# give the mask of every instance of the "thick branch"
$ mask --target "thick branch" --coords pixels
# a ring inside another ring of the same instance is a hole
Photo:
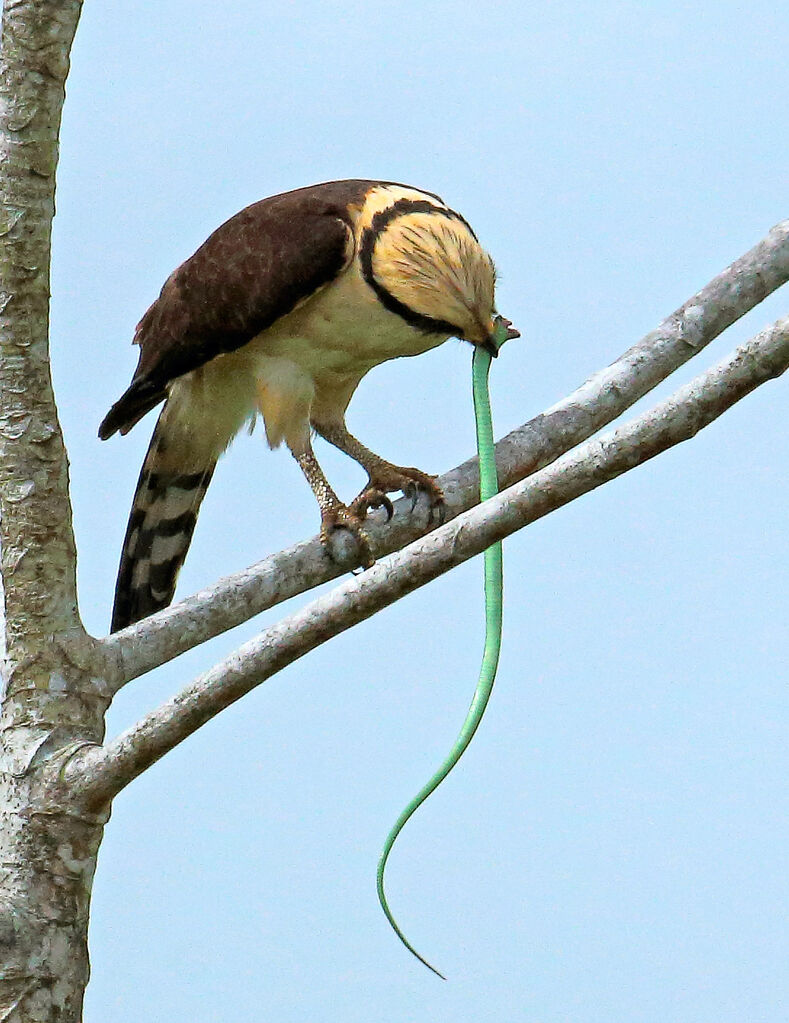
[[[767,236],[608,367],[553,407],[511,433],[497,444],[497,461],[502,486],[508,486],[540,469],[614,419],[732,324],[789,279],[789,220],[776,225]],[[102,671],[113,689],[292,596],[339,576],[345,570],[330,562],[317,538],[286,549],[143,621],[100,642],[106,657]],[[410,502],[400,500],[395,506],[395,517],[389,526],[372,519],[367,530],[378,557],[401,548],[426,532],[424,516],[410,515]],[[447,518],[452,518],[476,504],[477,470],[474,458],[440,478],[447,500]]]
[[[53,216],[59,129],[70,50],[81,7],[81,1],[35,2],[5,3],[0,80],[0,505],[3,578],[10,692],[15,688],[14,668],[25,661],[25,686],[33,687],[29,663],[35,658],[44,668],[50,663],[51,635],[78,629],[75,571],[76,559],[71,525],[66,458],[52,391],[48,355],[50,239]]]
[[[756,387],[789,368],[789,316],[764,331],[662,403],[618,429],[583,444],[545,468],[419,540],[387,561],[348,581],[256,637],[107,746],[85,749],[72,760],[66,772],[78,795],[93,805],[109,799],[130,781],[212,717],[278,671],[336,635],[485,549],[491,544],[695,434]]]
[[[92,680],[72,664],[76,640],[83,635],[77,612],[74,549],[65,452],[53,398],[48,359],[50,245],[60,120],[70,51],[82,0],[4,0],[0,78],[0,499],[2,567],[7,635],[6,687],[0,724],[0,1020],[8,1022],[73,1023],[82,1019],[83,992],[88,979],[87,926],[92,878],[105,817],[71,811],[58,784],[59,755],[76,739],[101,740],[106,699]]]

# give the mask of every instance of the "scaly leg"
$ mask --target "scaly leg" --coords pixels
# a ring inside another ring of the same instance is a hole
[[[370,548],[369,541],[361,525],[365,515],[352,506],[348,507],[340,501],[324,474],[314,454],[311,444],[307,440],[304,451],[292,452],[315,496],[318,502],[321,514],[321,528],[320,535],[328,554],[332,558],[331,533],[338,529],[347,529],[357,541],[360,564],[366,568],[371,567],[375,561]]]
[[[355,460],[367,471],[369,478],[368,484],[349,506],[362,520],[370,508],[384,507],[390,519],[393,512],[392,504],[386,494],[401,491],[412,500],[412,510],[421,491],[428,496],[430,521],[435,513],[439,523],[443,522],[445,509],[443,492],[436,482],[436,478],[415,468],[396,466],[372,452],[348,432],[343,420],[336,422],[312,422],[313,427],[319,435]]]

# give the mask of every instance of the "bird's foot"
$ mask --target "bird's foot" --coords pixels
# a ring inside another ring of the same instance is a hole
[[[429,513],[428,522],[442,524],[445,517],[445,505],[443,492],[433,476],[414,468],[401,467],[384,463],[371,471],[367,487],[348,505],[338,502],[323,511],[321,525],[321,539],[330,558],[337,563],[345,563],[355,555],[358,564],[365,568],[372,567],[375,561],[363,524],[370,510],[384,508],[388,522],[392,517],[394,509],[388,494],[400,491],[411,500],[413,512],[421,493],[427,496]],[[355,551],[351,552],[342,535],[354,542]]]
[[[361,512],[352,505],[349,507],[339,502],[322,513],[320,536],[328,556],[337,563],[345,563],[354,555],[356,559],[356,564],[366,568],[372,567],[376,563],[370,547],[369,540],[363,528],[365,512]],[[343,536],[351,538],[356,550],[351,554],[344,541]]]
[[[393,505],[387,494],[399,491],[412,500],[411,508],[413,512],[420,494],[425,494],[428,500],[429,515],[427,520],[432,524],[434,517],[438,525],[444,522],[445,515],[444,493],[433,476],[414,468],[401,467],[385,463],[375,467],[370,473],[368,485],[351,504],[351,509],[363,519],[369,510],[380,507],[386,510],[388,522],[393,514]]]

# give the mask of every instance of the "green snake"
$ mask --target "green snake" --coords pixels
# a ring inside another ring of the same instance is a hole
[[[496,542],[484,551],[485,637],[483,657],[478,681],[470,707],[454,745],[438,769],[401,812],[386,838],[377,869],[377,889],[379,902],[388,921],[402,943],[416,958],[441,978],[446,978],[412,946],[397,923],[389,907],[384,886],[384,873],[393,845],[407,821],[449,774],[469,745],[480,723],[488,703],[495,679],[501,643],[503,578],[501,542]],[[489,351],[475,345],[472,363],[472,383],[480,480],[479,485],[480,502],[497,495],[498,485],[488,384],[491,356]],[[497,349],[508,339],[507,329],[499,317],[492,340]]]

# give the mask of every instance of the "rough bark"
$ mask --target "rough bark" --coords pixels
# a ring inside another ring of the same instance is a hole
[[[501,441],[496,452],[505,493],[475,510],[476,466],[472,460],[443,478],[452,521],[359,579],[353,579],[260,636],[107,746],[102,746],[104,716],[113,692],[137,675],[274,604],[338,574],[314,540],[287,551],[150,620],[100,642],[86,635],[79,617],[67,463],[51,387],[48,353],[49,266],[59,128],[70,49],[82,0],[4,0],[0,84],[0,532],[6,639],[0,754],[0,1022],[77,1023],[88,977],[87,928],[93,871],[111,796],[212,715],[282,666],[514,530],[690,436],[758,384],[783,371],[789,358],[786,320],[774,326],[654,410],[598,440],[586,440],[789,278],[789,221],[782,224],[617,361],[563,401]],[[424,533],[424,524],[401,511],[387,529],[373,522],[370,529],[379,554],[397,550]]]
[[[75,741],[100,741],[107,699],[77,662],[82,630],[77,609],[74,548],[68,492],[67,464],[51,387],[48,352],[50,242],[60,121],[70,48],[80,13],[80,0],[7,2],[3,11],[0,134],[0,506],[6,642],[0,764],[0,1021],[75,1021],[81,1018],[82,997],[88,974],[87,931],[89,895],[103,818],[77,811],[59,783],[58,770]]]

